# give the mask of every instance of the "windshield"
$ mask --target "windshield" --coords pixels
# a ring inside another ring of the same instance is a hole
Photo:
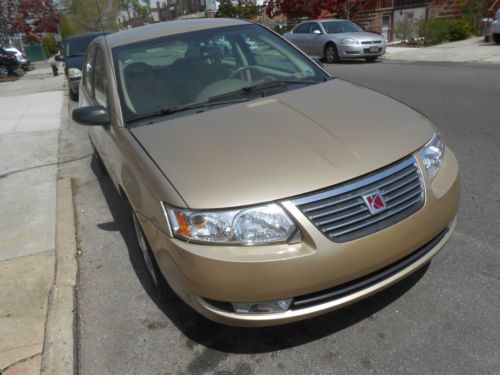
[[[156,113],[171,114],[173,109],[191,107],[199,108],[202,103],[214,104],[214,98],[221,98],[229,103],[228,98],[246,95],[250,101],[255,96],[264,96],[263,92],[272,86],[281,91],[301,87],[308,84],[324,81],[327,77],[320,69],[282,39],[262,27],[255,25],[244,25],[211,29],[179,34],[113,48],[113,56],[119,92],[125,122]],[[248,88],[262,88],[260,91]]]
[[[331,34],[340,33],[359,32],[363,32],[364,30],[359,26],[350,21],[331,21],[327,22],[322,22],[323,28],[324,28],[326,33]]]
[[[98,36],[93,35],[88,37],[73,39],[67,39],[65,46],[65,51],[66,57],[79,56],[84,56],[90,43]]]

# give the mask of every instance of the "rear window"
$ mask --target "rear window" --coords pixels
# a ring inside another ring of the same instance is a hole
[[[92,36],[85,37],[74,39],[67,39],[65,46],[65,53],[67,57],[78,56],[84,56],[90,44],[98,35],[94,35]]]

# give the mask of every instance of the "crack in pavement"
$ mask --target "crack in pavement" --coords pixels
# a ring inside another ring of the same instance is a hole
[[[0,179],[7,177],[11,175],[25,172],[36,169],[53,166],[61,165],[69,163],[76,161],[82,160],[88,157],[92,156],[92,154],[88,154],[83,156],[60,162],[56,162],[39,165],[22,169],[11,171],[0,175]]]
[[[36,357],[39,356],[43,355],[42,354],[40,351],[39,353],[35,353],[35,354],[28,357],[26,357],[15,362],[2,369],[0,369],[0,375],[4,373],[10,369]]]

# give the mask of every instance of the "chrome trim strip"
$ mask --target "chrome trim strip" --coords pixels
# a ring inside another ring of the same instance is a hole
[[[291,200],[294,205],[298,206],[329,198],[348,192],[358,189],[362,187],[378,181],[391,175],[413,164],[416,164],[416,160],[414,156],[412,156],[395,165],[376,174],[361,180],[358,180],[351,183],[347,183],[343,186],[303,197]]]
[[[363,228],[381,221],[395,215],[420,202],[422,197],[418,197],[418,200],[410,201],[409,203],[391,211],[387,211],[387,214],[383,214],[378,216],[374,216],[372,220],[368,220],[361,224],[356,226],[334,234],[328,235],[331,237],[338,237],[352,232]]]
[[[316,220],[325,216],[333,215],[334,214],[350,209],[357,206],[364,205],[364,203],[361,199],[360,197],[356,197],[356,202],[351,203],[347,205],[343,206],[339,208],[335,208],[330,211],[328,211],[324,213],[319,214],[307,215],[310,220]],[[329,205],[331,206],[336,205],[336,203]]]
[[[414,183],[408,186],[409,187],[404,187],[403,190],[402,190],[391,196],[385,196],[385,201],[388,202],[393,201],[393,200],[402,196],[408,193],[417,188],[419,188],[419,192],[421,192],[421,184],[419,180],[417,183]]]
[[[333,218],[329,219],[319,222],[316,223],[317,226],[322,226],[348,218],[364,212],[369,210],[367,206],[363,206],[359,208],[356,211],[342,214],[340,216],[336,216]]]
[[[415,176],[409,179],[410,180],[405,180],[396,184],[396,185],[391,188],[386,190],[382,189],[381,188],[381,192],[384,196],[387,195],[388,195],[394,191],[399,189],[417,180],[419,180],[418,181],[420,185],[420,177],[419,175],[415,175]]]

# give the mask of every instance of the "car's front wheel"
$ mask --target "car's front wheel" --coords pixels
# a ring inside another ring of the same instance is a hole
[[[170,289],[156,262],[154,256],[137,217],[129,205],[129,208],[132,215],[132,220],[137,242],[148,273],[150,279],[155,288],[160,292],[163,297],[167,296]]]
[[[9,71],[8,67],[2,64],[1,66],[0,64],[0,77],[3,78],[8,76],[9,75]]]
[[[496,44],[500,44],[500,34],[495,34],[494,33],[493,38]]]
[[[69,96],[72,101],[78,101],[79,97],[79,94],[74,92],[73,91],[70,87],[69,90]]]
[[[338,63],[340,59],[339,60],[338,52],[336,46],[332,43],[330,43],[326,45],[324,53],[324,58],[326,63]]]

